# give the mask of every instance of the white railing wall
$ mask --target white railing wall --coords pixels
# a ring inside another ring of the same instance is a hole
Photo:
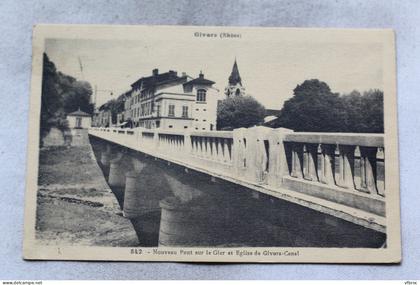
[[[263,127],[254,127],[247,129],[243,128],[227,131],[192,132],[137,128],[133,129],[101,128],[91,128],[88,132],[92,135],[153,156],[218,175],[232,178],[257,185],[266,185],[273,188],[285,187],[308,194],[384,216],[385,177],[384,138],[382,134],[307,133],[298,133],[285,129],[274,129]]]

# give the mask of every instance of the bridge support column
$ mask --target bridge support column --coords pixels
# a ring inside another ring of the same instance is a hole
[[[160,210],[159,201],[170,195],[169,186],[166,180],[163,176],[161,169],[153,164],[146,164],[137,159],[133,159],[134,170],[126,173],[125,190],[123,209],[124,216],[130,219],[136,231],[141,246],[149,246],[153,247],[158,245],[159,232],[161,211]]]
[[[108,144],[106,144],[105,148],[106,149],[101,152],[101,156],[100,161],[101,165],[106,167],[110,165],[111,155],[112,155],[111,146]]]
[[[131,161],[127,159],[128,158],[123,156],[126,155],[122,152],[118,152],[115,158],[110,161],[110,166],[108,182],[111,187],[124,187],[125,185],[125,174],[132,169]]]
[[[161,211],[162,209],[159,237],[159,246],[206,246],[214,245],[217,225],[216,228],[213,224],[217,222],[213,219],[209,219],[207,213],[208,211],[202,203],[197,201],[193,201],[183,202],[175,197],[169,197],[160,202]]]

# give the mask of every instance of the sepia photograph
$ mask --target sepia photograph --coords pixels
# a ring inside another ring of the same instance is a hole
[[[163,261],[242,262],[394,263],[401,261],[394,33],[390,30],[312,29],[165,26],[117,26],[37,25],[33,32],[33,53],[26,194],[24,249],[24,259]]]

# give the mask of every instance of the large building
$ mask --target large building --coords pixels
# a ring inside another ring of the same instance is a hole
[[[136,126],[152,129],[156,128],[171,129],[182,129],[206,131],[216,129],[216,119],[218,90],[213,87],[214,82],[205,78],[203,73],[200,73],[198,77],[194,79],[188,76],[184,73],[179,77],[177,72],[172,70],[164,73],[159,73],[158,69],[154,69],[151,76],[141,78],[132,84],[131,96],[126,98],[125,107],[126,119],[130,119]]]
[[[238,67],[237,63],[235,59],[231,74],[230,74],[227,87],[225,88],[225,92],[226,98],[228,98],[236,96],[244,96],[245,94],[245,89],[243,85],[242,84],[242,80],[240,76]]]

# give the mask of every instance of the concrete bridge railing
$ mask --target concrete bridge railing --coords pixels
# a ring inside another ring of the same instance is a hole
[[[241,128],[230,131],[188,132],[141,128],[129,129],[107,128],[90,128],[89,134],[132,149],[223,179],[249,187],[261,192],[287,199],[300,203],[306,199],[305,205],[327,213],[331,208],[345,219],[350,220],[357,216],[359,224],[374,223],[373,228],[383,231],[385,227],[385,173],[384,138],[382,134],[307,133],[296,133],[287,129],[274,129],[263,127],[254,127],[249,129]]]

